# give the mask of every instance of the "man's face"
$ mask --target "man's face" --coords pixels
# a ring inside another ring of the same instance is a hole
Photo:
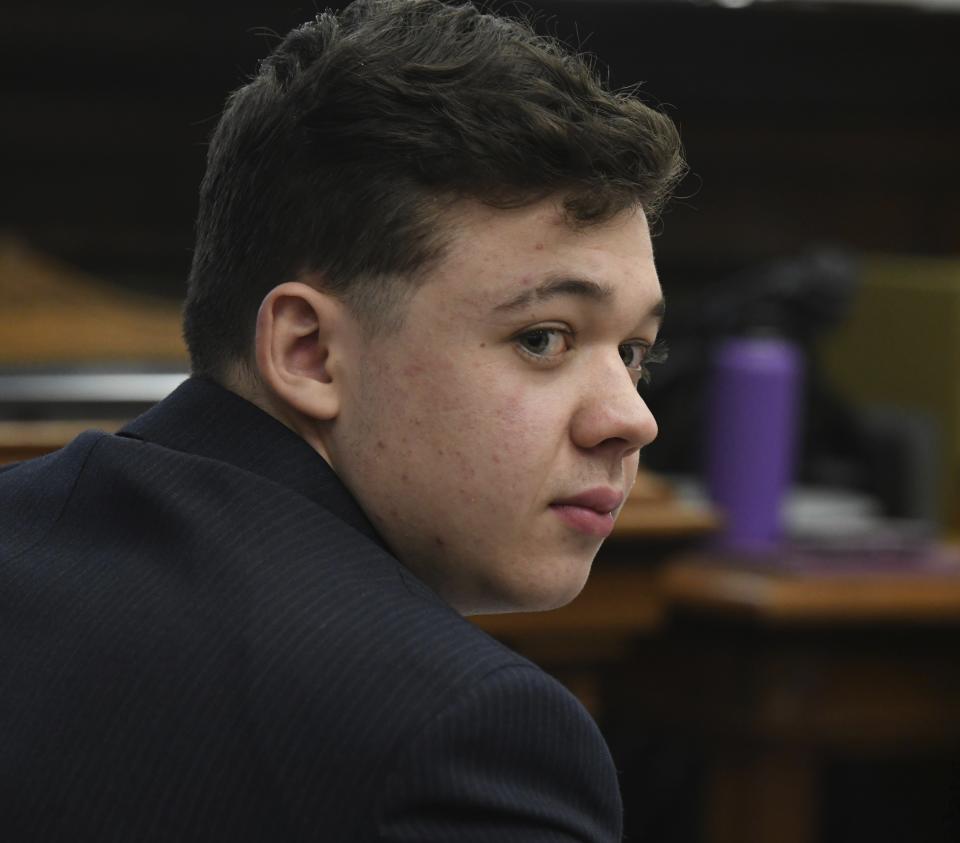
[[[647,224],[641,211],[626,212],[605,223],[575,231],[566,224],[555,199],[519,209],[495,210],[474,202],[459,206],[448,253],[410,300],[400,332],[365,340],[357,329],[342,408],[329,439],[331,461],[394,553],[461,613],[553,608],[571,600],[582,588],[595,555],[636,476],[639,450],[656,437],[656,423],[636,388],[644,353],[656,339],[662,302]]]

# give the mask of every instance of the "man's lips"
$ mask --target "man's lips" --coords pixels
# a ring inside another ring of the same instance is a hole
[[[614,511],[623,503],[624,493],[609,487],[598,487],[567,498],[560,499],[551,503],[550,507],[565,524],[580,532],[605,538],[612,532],[614,524]]]

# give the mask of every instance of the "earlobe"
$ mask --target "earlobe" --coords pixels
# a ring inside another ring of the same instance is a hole
[[[264,299],[258,312],[255,343],[257,368],[263,385],[286,406],[311,419],[329,421],[339,415],[341,385],[338,375],[340,340],[344,307],[336,298],[301,282],[288,282],[275,287]]]

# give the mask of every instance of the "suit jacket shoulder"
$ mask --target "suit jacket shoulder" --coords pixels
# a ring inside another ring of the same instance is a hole
[[[614,770],[599,732],[578,703],[557,683],[456,614],[391,555],[363,516],[309,448],[256,419],[249,422],[258,435],[232,450],[252,453],[228,461],[216,448],[151,434],[149,423],[117,436],[89,432],[58,454],[0,474],[0,526],[0,657],[7,667],[0,698],[0,791],[12,840],[432,840],[449,839],[480,840],[616,840],[620,808]]]

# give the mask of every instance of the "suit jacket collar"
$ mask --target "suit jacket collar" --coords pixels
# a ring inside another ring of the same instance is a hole
[[[143,440],[176,450],[228,463],[264,477],[299,493],[312,500],[381,546],[387,548],[363,511],[324,459],[298,435],[257,406],[206,377],[192,376],[166,398],[119,431],[119,435]]]

